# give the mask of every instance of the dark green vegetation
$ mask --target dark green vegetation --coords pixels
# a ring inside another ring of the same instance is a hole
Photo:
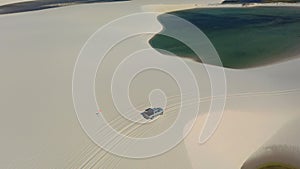
[[[294,56],[293,53],[297,50],[300,45],[300,9],[295,7],[257,7],[253,8],[227,8],[193,9],[169,13],[185,19],[200,28],[208,37],[218,52],[224,67],[237,68],[244,68],[267,64],[270,63],[281,60],[285,60]],[[152,47],[168,51],[182,57],[188,57],[199,61],[199,60],[195,53],[182,43],[174,39],[157,34],[149,42]],[[189,32],[183,27],[177,28],[171,27],[165,24],[168,19],[167,15],[164,14],[157,17],[164,27],[164,31],[184,31]]]
[[[295,3],[300,2],[300,0],[263,0],[263,3],[275,3],[279,2],[290,3]]]
[[[247,3],[245,4],[250,3],[276,3],[280,2],[287,3],[295,3],[300,2],[300,0],[225,0],[221,3],[224,4],[243,4]]]

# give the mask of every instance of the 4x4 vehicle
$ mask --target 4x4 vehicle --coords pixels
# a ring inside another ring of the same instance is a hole
[[[163,112],[164,112],[162,108],[147,108],[149,109],[145,109],[145,111],[140,114],[146,119],[152,119],[158,116],[163,114]]]

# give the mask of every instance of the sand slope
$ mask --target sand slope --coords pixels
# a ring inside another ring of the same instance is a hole
[[[155,169],[159,168],[188,169],[211,168],[236,169],[240,167],[246,158],[267,140],[285,123],[297,115],[298,100],[300,99],[298,88],[300,84],[299,71],[300,59],[275,65],[253,69],[239,71],[233,70],[226,70],[228,81],[228,93],[230,97],[227,102],[224,117],[215,135],[204,145],[198,145],[198,137],[210,102],[204,102],[200,104],[202,108],[197,124],[187,138],[173,150],[157,157],[141,160],[127,159],[108,154],[93,143],[82,130],[75,114],[72,101],[72,75],[75,61],[82,46],[90,35],[100,27],[111,20],[130,13],[142,11],[142,5],[148,5],[162,3],[162,1],[135,1],[131,2],[111,3],[82,5],[38,11],[21,14],[4,15],[0,16],[0,42],[1,60],[0,64],[1,84],[0,129],[1,133],[0,150],[0,168],[16,168],[29,169],[36,168],[55,169],[78,168],[112,168],[129,169],[136,168]],[[207,90],[208,84],[204,81],[206,74],[201,64],[187,61],[197,75],[198,82],[202,85],[200,91],[204,92],[204,96],[208,94]],[[142,92],[133,95],[133,102],[145,101],[146,91],[136,89]],[[130,43],[140,41],[138,47],[147,46],[147,37],[139,37]],[[175,0],[172,4],[183,4],[187,1]],[[169,89],[171,94],[176,94],[176,87]],[[175,120],[167,117],[161,124]],[[106,109],[112,109],[111,104],[108,100]],[[98,89],[101,95],[101,90],[105,90],[105,86]],[[142,131],[134,133],[138,135],[143,134]],[[137,79],[137,84],[143,83]],[[160,128],[152,132],[157,132]]]

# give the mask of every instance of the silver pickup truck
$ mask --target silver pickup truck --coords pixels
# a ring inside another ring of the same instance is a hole
[[[152,119],[158,116],[163,114],[163,112],[164,112],[162,108],[149,108],[147,109],[143,112],[140,114],[146,119]]]

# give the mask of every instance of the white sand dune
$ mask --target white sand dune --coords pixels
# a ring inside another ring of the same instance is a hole
[[[215,168],[240,168],[246,159],[254,152],[263,145],[284,125],[295,118],[299,117],[297,110],[297,101],[300,93],[299,88],[299,80],[295,71],[300,63],[300,58],[289,62],[253,69],[243,70],[239,71],[235,70],[227,70],[226,72],[228,83],[228,97],[226,101],[226,106],[224,115],[221,123],[218,129],[210,141],[203,145],[198,144],[197,140],[203,124],[204,118],[200,117],[194,128],[189,136],[185,141],[188,153],[194,168],[204,168],[208,167]],[[299,140],[293,140],[295,141],[299,143]],[[232,93],[239,93],[237,95]]]
[[[0,2],[0,6],[9,4],[22,2],[29,1],[27,0],[1,0]]]
[[[300,67],[300,59],[254,69],[238,70],[226,69],[228,88],[228,97],[223,119],[217,131],[209,141],[202,145],[198,144],[199,133],[204,122],[209,105],[209,99],[200,103],[201,111],[196,124],[187,138],[172,150],[156,157],[144,159],[131,159],[119,157],[106,152],[93,143],[83,131],[76,117],[72,100],[72,76],[75,62],[81,48],[86,41],[98,28],[112,20],[125,15],[145,10],[146,5],[165,4],[171,4],[175,5],[188,3],[182,0],[170,1],[136,1],[129,2],[90,4],[72,6],[18,14],[0,15],[0,49],[1,53],[0,72],[1,81],[0,96],[1,106],[0,129],[1,133],[0,146],[0,168],[20,168],[24,169],[41,168],[49,169],[98,168],[107,169],[111,168],[128,169],[138,168],[151,169],[163,168],[182,169],[220,169],[239,169],[246,159],[269,139],[281,127],[299,114],[298,107],[300,96],[300,79],[298,74]],[[120,128],[129,125],[125,120],[120,122],[116,120],[116,112],[109,94],[109,80],[100,86],[101,78],[110,78],[113,70],[112,66],[119,62],[122,56],[138,48],[150,47],[147,41],[150,36],[141,36],[131,39],[128,44],[121,45],[110,52],[103,68],[106,72],[96,79],[96,94],[100,102],[105,103],[103,109],[109,119],[114,120],[113,126]],[[175,120],[178,100],[176,98],[166,106],[171,112],[151,125],[151,130],[147,127],[137,127],[133,135],[137,137],[150,136],[160,132]],[[146,84],[143,77],[137,77],[135,85],[136,92],[132,94],[132,101],[134,105],[144,104],[139,108],[144,109],[148,104],[148,89],[152,88]],[[209,95],[209,85],[206,72],[202,64],[186,60],[196,76],[203,97]],[[172,80],[161,75],[164,83],[160,83],[160,88],[165,89],[168,97],[175,96],[179,93],[175,85],[170,85]],[[156,72],[149,71],[147,76],[152,77],[161,76]],[[200,3],[208,3],[191,0],[189,4]],[[121,29],[134,29],[133,25]],[[157,11],[166,12],[165,8]]]
[[[292,168],[300,168],[300,163],[299,159],[300,155],[300,151],[299,142],[300,136],[298,131],[299,127],[299,119],[296,118],[286,124],[279,130],[262,146],[254,153],[248,159],[243,165],[243,169],[253,168],[257,168],[264,165],[277,165],[286,166]]]
[[[199,5],[197,4],[172,4],[166,5],[161,4],[157,5],[146,5],[142,6],[142,8],[144,11],[155,12],[168,12],[181,10],[195,8],[199,7]]]

